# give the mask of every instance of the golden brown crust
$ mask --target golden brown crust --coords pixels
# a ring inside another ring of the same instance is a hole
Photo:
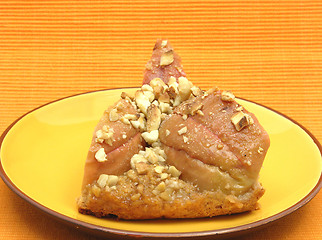
[[[121,219],[144,219],[167,218],[194,218],[211,217],[221,215],[226,215],[250,211],[258,209],[258,200],[264,193],[264,189],[261,187],[257,187],[249,193],[250,197],[243,201],[242,200],[234,202],[232,199],[227,198],[221,199],[220,193],[208,192],[191,195],[190,200],[184,200],[178,199],[168,202],[155,198],[146,198],[134,201],[120,201],[118,196],[106,192],[102,198],[105,203],[99,204],[100,200],[90,199],[89,201],[81,202],[78,209],[80,213],[92,215],[99,217],[103,217],[116,216]]]

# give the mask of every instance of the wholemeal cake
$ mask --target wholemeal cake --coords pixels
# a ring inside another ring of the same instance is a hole
[[[254,115],[236,102],[233,93],[215,88],[205,91],[194,85],[187,79],[182,67],[180,59],[167,40],[158,40],[155,45],[152,56],[146,65],[143,84],[132,96],[124,92],[116,103],[105,111],[95,129],[85,165],[82,192],[77,204],[80,213],[93,215],[97,217],[116,216],[121,219],[189,218],[210,217],[254,210],[258,208],[258,200],[265,192],[258,180],[258,176],[265,156],[270,144],[269,137]]]

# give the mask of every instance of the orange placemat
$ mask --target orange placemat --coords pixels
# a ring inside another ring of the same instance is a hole
[[[271,0],[257,1],[204,1],[190,0],[168,1],[54,1],[38,1],[1,1],[0,9],[0,133],[18,117],[26,112],[47,102],[74,94],[100,89],[115,87],[137,86],[141,83],[142,73],[145,63],[150,56],[155,39],[161,37],[169,39],[182,58],[185,70],[190,80],[205,89],[215,85],[225,89],[230,89],[238,96],[264,104],[286,114],[306,127],[322,142],[322,1],[275,1]],[[0,204],[2,208],[0,215],[0,239],[86,239],[95,238],[56,222],[36,210],[13,193],[0,180]],[[239,239],[321,239],[322,233],[321,201],[322,195],[320,192],[309,204],[277,223],[243,237]]]

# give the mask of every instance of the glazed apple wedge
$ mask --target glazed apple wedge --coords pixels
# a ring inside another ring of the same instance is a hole
[[[167,40],[158,40],[155,45],[152,56],[147,65],[144,75],[143,86],[132,96],[122,93],[119,100],[104,113],[95,130],[85,166],[82,193],[78,201],[79,212],[99,217],[116,216],[121,219],[189,218],[208,217],[250,211],[258,208],[258,200],[265,192],[258,180],[259,173],[270,143],[269,137],[254,115],[237,103],[233,94],[216,88],[205,91],[192,84],[185,76],[179,56],[175,53]]]

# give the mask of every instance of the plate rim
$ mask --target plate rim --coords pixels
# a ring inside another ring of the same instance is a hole
[[[70,217],[53,210],[34,200],[18,188],[10,179],[3,167],[1,156],[0,157],[0,176],[6,185],[16,194],[34,207],[40,210],[44,213],[75,228],[105,236],[115,237],[125,239],[149,238],[158,239],[172,238],[179,239],[184,239],[196,237],[204,239],[217,237],[218,238],[226,237],[244,233],[260,228],[278,220],[294,212],[308,203],[316,196],[322,187],[322,170],[318,181],[312,190],[299,201],[293,205],[284,210],[269,217],[246,224],[234,227],[203,231],[189,232],[179,232],[169,233],[122,230],[100,226]],[[84,92],[60,98],[41,105],[27,112],[19,117],[10,124],[0,136],[0,151],[4,140],[10,130],[22,119],[33,112],[46,106],[63,100],[83,95],[112,90],[134,89],[139,87],[123,87],[121,88],[110,88]],[[285,118],[302,129],[313,141],[319,150],[321,156],[322,158],[322,146],[315,136],[306,128],[298,122],[284,114],[276,110],[254,101],[243,98],[237,97],[237,99],[249,102],[269,110]]]

